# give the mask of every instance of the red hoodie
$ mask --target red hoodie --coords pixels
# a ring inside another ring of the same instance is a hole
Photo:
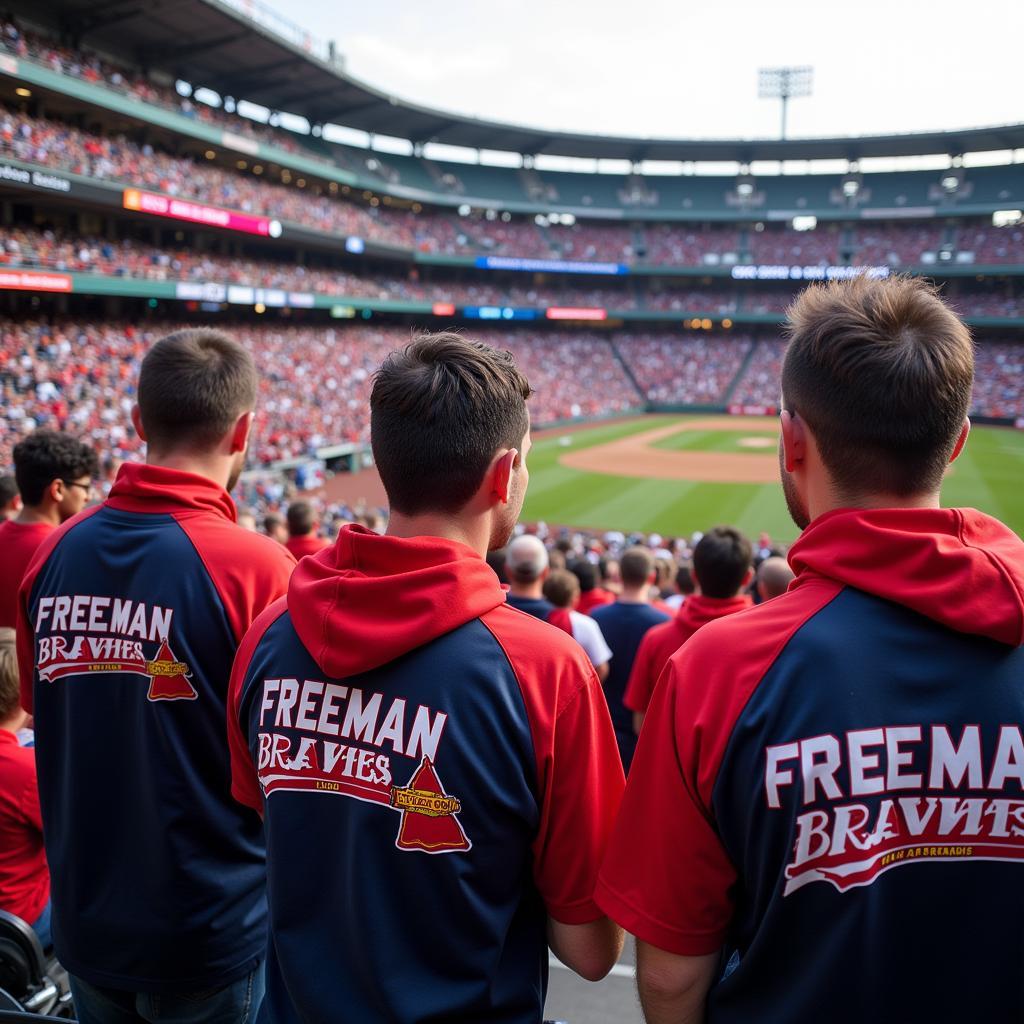
[[[306,556],[314,554],[330,546],[330,541],[315,534],[316,533],[290,537],[285,544],[286,549],[291,553],[296,560],[300,560]]]
[[[638,650],[623,699],[624,706],[635,712],[646,712],[656,684],[670,658],[699,628],[711,621],[751,607],[752,599],[747,595],[721,599],[694,594],[688,597],[671,621],[652,627],[645,635]]]

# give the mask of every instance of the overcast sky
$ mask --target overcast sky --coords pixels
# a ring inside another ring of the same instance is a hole
[[[779,126],[778,103],[757,99],[757,68],[784,64],[814,65],[814,95],[790,102],[789,135],[855,134],[952,128],[1024,121],[1024,0],[736,0],[696,3],[691,0],[492,0],[391,0],[368,4],[320,0],[268,0],[271,6],[318,37],[336,42],[352,74],[405,99],[458,112],[543,127],[635,135],[712,137],[777,135]]]

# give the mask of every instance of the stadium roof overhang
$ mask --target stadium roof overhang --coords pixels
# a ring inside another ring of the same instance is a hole
[[[80,42],[130,59],[141,66],[163,70],[221,93],[305,116],[312,122],[326,122],[421,143],[438,142],[465,147],[573,157],[640,160],[725,161],[840,159],[961,153],[1024,148],[1024,124],[954,131],[856,137],[771,140],[630,138],[544,130],[478,119],[432,109],[399,99],[355,79],[316,53],[313,39],[285,39],[219,0],[36,0],[22,5],[31,19],[47,18]]]

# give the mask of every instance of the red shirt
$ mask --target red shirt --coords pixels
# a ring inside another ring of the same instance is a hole
[[[706,622],[751,607],[753,600],[748,596],[720,599],[694,594],[688,597],[672,621],[650,628],[641,641],[623,699],[625,706],[633,711],[645,713],[659,678],[672,655]]]
[[[37,548],[55,527],[48,523],[19,523],[13,520],[0,523],[0,627],[15,628],[17,615],[17,601],[19,589],[26,570]]]
[[[305,556],[315,554],[324,548],[330,546],[330,541],[311,533],[311,534],[290,537],[285,546],[290,553],[298,560]]]
[[[581,594],[575,610],[583,614],[589,614],[594,608],[615,602],[615,595],[609,591],[598,587],[586,592]]]
[[[41,817],[37,783],[34,749],[21,747],[14,733],[0,729],[0,909],[13,913],[31,925],[37,920],[45,907],[50,895],[50,877],[43,846]]]

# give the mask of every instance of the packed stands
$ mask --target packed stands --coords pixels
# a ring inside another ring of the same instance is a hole
[[[657,403],[680,404],[715,404],[723,401],[729,386],[753,344],[749,338],[737,337],[704,336],[681,339],[677,334],[639,333],[616,338],[616,346],[649,401]]]
[[[971,410],[976,414],[986,416],[1024,418],[1024,343],[989,342],[977,346],[976,351],[974,396]]]
[[[786,342],[776,340],[762,341],[754,351],[740,378],[732,390],[731,402],[738,405],[751,406],[776,407],[779,401],[782,361]]]

